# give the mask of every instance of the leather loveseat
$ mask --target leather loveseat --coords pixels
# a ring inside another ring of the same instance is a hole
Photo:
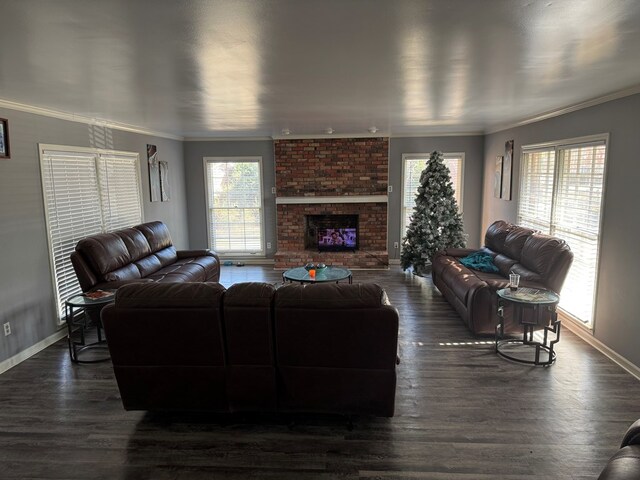
[[[597,480],[635,480],[640,479],[640,420],[638,420],[630,426],[623,438],[620,449],[611,458]]]
[[[432,278],[436,287],[456,310],[469,329],[475,334],[494,334],[497,321],[497,290],[508,286],[508,277],[510,272],[521,274],[520,286],[551,290],[559,294],[573,260],[573,254],[564,240],[538,232],[532,229],[499,220],[489,226],[485,236],[485,246],[480,250],[491,255],[498,272],[492,273],[471,270],[460,263],[460,259],[478,250],[461,248],[450,248],[437,253],[432,261]],[[521,327],[513,323],[512,312],[505,308],[505,333],[522,333]]]
[[[130,282],[218,282],[220,274],[220,262],[217,254],[209,250],[175,250],[168,229],[164,223],[155,221],[116,231],[87,237],[78,242],[71,256],[71,261],[83,292],[96,289],[113,289]]]
[[[277,289],[269,283],[237,283],[227,289],[216,283],[146,283],[125,285],[117,291],[114,303],[102,309],[102,319],[124,408],[128,410],[201,410],[223,412],[304,412],[393,416],[395,398],[398,325],[398,311],[390,305],[383,289],[375,284],[347,284],[287,285]]]

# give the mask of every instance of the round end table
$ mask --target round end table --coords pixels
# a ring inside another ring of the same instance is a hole
[[[106,361],[110,359],[107,343],[102,333],[102,327],[100,319],[100,312],[104,306],[114,301],[115,297],[115,291],[108,291],[110,295],[99,298],[92,298],[88,297],[84,294],[77,295],[70,298],[65,302],[65,314],[68,331],[68,344],[71,361],[75,363],[96,363]],[[96,325],[97,331],[97,342],[86,343],[85,330],[88,325],[87,319],[90,319]],[[106,356],[102,355],[97,358],[81,359],[80,354],[95,349],[106,350]],[[80,335],[73,335],[76,333]],[[79,339],[73,337],[79,337]]]

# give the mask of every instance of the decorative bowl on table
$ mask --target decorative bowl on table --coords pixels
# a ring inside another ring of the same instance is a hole
[[[315,268],[319,272],[324,270],[328,267],[323,263],[318,263]]]
[[[313,269],[316,269],[316,266],[312,263],[308,263],[303,267],[308,271],[309,271]]]

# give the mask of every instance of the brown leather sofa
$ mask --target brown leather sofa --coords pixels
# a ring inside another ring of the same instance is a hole
[[[499,220],[488,227],[485,237],[485,246],[480,250],[492,255],[494,263],[500,271],[495,274],[468,269],[458,260],[478,250],[455,248],[447,249],[436,254],[432,263],[432,278],[436,287],[456,310],[469,329],[475,334],[494,334],[497,321],[497,290],[508,286],[508,278],[510,271],[521,275],[520,286],[551,290],[559,294],[573,259],[573,254],[564,240],[540,233],[534,230]],[[505,333],[522,333],[521,326],[514,324],[511,311],[505,308]]]
[[[155,221],[116,231],[87,237],[78,242],[70,258],[81,287],[84,292],[96,289],[113,289],[125,284],[133,282],[195,282],[218,281],[220,274],[220,262],[216,253],[209,250],[187,250],[177,251],[173,245],[168,229],[164,223]]]
[[[619,451],[612,456],[607,465],[598,478],[598,480],[635,480],[640,479],[640,420],[636,420],[627,431],[624,437]]]
[[[287,285],[278,289],[267,283],[238,283],[226,290],[221,285],[212,283],[141,283],[126,285],[117,290],[114,303],[103,309],[102,316],[115,373],[124,407],[128,410],[202,410],[222,412],[303,412],[394,416],[398,326],[398,311],[391,306],[383,289],[375,284],[347,284]]]

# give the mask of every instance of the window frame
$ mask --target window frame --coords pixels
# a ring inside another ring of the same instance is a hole
[[[98,190],[97,194],[100,207],[99,217],[100,217],[101,232],[105,233],[105,213],[102,208],[102,198],[101,183],[98,163],[101,156],[111,156],[130,157],[135,163],[136,177],[136,184],[138,191],[141,224],[144,222],[144,202],[142,182],[142,176],[140,170],[140,154],[136,152],[73,146],[67,146],[52,144],[38,144],[39,168],[42,197],[42,204],[44,212],[47,244],[54,306],[59,325],[63,325],[65,321],[62,307],[67,298],[58,298],[58,290],[54,246],[51,232],[52,220],[47,203],[47,197],[46,182],[44,174],[44,165],[46,154],[58,152],[62,153],[77,154],[94,158],[95,170],[95,180]]]
[[[266,258],[266,239],[265,216],[265,200],[263,164],[263,156],[207,156],[203,158],[203,164],[205,196],[204,200],[205,208],[205,219],[207,242],[208,248],[214,250],[222,258]],[[211,193],[209,182],[208,167],[208,163],[229,163],[231,162],[254,162],[258,163],[259,180],[260,188],[260,224],[261,240],[260,251],[255,253],[245,252],[218,252],[212,244],[209,232],[209,205],[208,201]]]
[[[516,207],[516,218],[519,217],[522,187],[524,182],[525,154],[533,153],[537,150],[555,150],[555,161],[553,183],[552,206],[550,220],[550,230],[552,230],[554,210],[553,206],[556,202],[558,191],[558,174],[562,150],[584,147],[590,144],[603,143],[605,147],[602,190],[600,205],[598,239],[596,243],[596,252],[594,269],[596,276],[594,283],[594,294],[591,315],[591,322],[588,323],[567,311],[560,306],[558,307],[563,315],[581,328],[593,333],[595,331],[599,286],[601,278],[600,265],[600,256],[602,249],[602,240],[604,213],[606,205],[606,188],[608,172],[610,141],[610,133],[603,133],[585,136],[525,145],[521,146],[519,174],[519,192]]]
[[[405,236],[407,225],[404,225],[404,212],[405,184],[407,164],[408,160],[424,159],[426,163],[429,159],[432,153],[404,153],[402,156],[402,170],[401,185],[400,208],[400,242],[399,247],[402,248],[402,239]],[[463,213],[464,189],[465,153],[465,152],[442,152],[445,159],[450,158],[461,158],[460,173],[460,184],[461,188],[459,193],[458,212],[461,216]]]

